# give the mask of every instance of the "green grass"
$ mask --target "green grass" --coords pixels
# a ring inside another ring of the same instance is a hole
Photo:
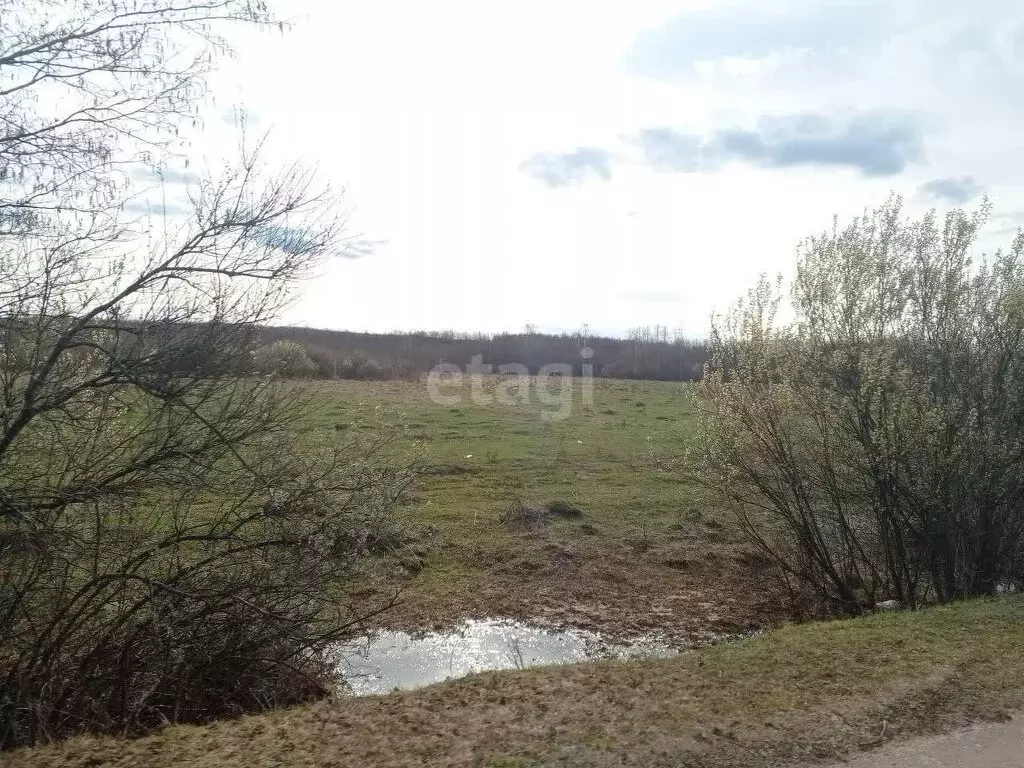
[[[714,583],[712,590],[746,589],[747,557],[727,516],[703,505],[699,491],[664,465],[681,457],[695,424],[690,386],[676,383],[598,380],[592,405],[583,404],[577,380],[570,416],[558,422],[541,418],[553,406],[541,404],[534,391],[529,403],[474,405],[467,385],[457,406],[433,403],[424,382],[332,382],[318,387],[316,411],[305,429],[346,430],[354,423],[386,418],[405,424],[404,440],[411,452],[421,452],[425,470],[408,511],[413,526],[432,531],[421,570],[407,581],[404,606],[388,618],[395,624],[439,624],[470,615],[498,613],[524,616],[555,611],[571,623],[598,623],[567,606],[567,602],[618,605],[611,613],[628,616],[701,582],[698,571],[737,572],[730,585]],[[528,534],[506,530],[498,518],[516,497],[531,505],[561,500],[586,511],[584,519],[556,520],[545,532]],[[732,596],[700,601],[720,604],[720,624],[750,625],[756,618]],[[651,629],[653,617],[640,616],[641,628]],[[662,606],[656,610],[674,612],[679,606]],[[579,593],[581,579],[592,587]]]
[[[432,404],[424,384],[411,382],[334,382],[322,387],[313,425],[330,430],[378,405],[395,411],[405,423],[408,441],[421,443],[428,467],[447,469],[452,473],[432,475],[424,481],[422,519],[457,535],[481,516],[492,517],[511,496],[573,499],[588,508],[613,536],[634,534],[645,519],[662,526],[683,520],[693,501],[674,478],[662,477],[649,460],[653,456],[678,456],[694,425],[688,386],[673,383],[599,381],[592,406],[583,406],[577,397],[570,417],[562,421],[545,421],[540,417],[545,407],[536,402],[513,406],[464,404],[454,407]]]
[[[786,627],[765,635],[655,662],[599,662],[505,673],[486,673],[416,691],[323,703],[199,727],[177,726],[135,741],[90,737],[0,757],[5,768],[92,766],[298,766],[302,765],[647,766],[701,765],[710,768],[784,764],[802,758],[826,759],[906,735],[935,731],[977,719],[999,717],[1024,705],[1024,602],[1020,599],[974,601],[921,611]]]

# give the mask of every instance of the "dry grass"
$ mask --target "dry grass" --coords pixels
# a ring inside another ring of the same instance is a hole
[[[555,501],[537,505],[526,504],[522,499],[514,498],[500,515],[498,519],[500,523],[510,530],[517,531],[537,531],[546,528],[555,518],[578,519],[585,517],[584,511],[564,501]]]
[[[3,768],[119,766],[256,768],[262,766],[581,766],[768,766],[796,759],[825,758],[866,747],[895,736],[930,731],[976,719],[995,717],[1024,704],[1024,600],[1012,599],[971,602],[914,613],[882,614],[867,618],[788,627],[737,644],[712,647],[671,660],[652,662],[603,662],[509,673],[489,673],[413,692],[319,704],[200,727],[174,727],[135,741],[88,738],[0,757]]]

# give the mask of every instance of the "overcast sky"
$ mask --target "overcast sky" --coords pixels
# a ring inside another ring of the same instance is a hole
[[[705,2],[558,0],[357,0],[302,0],[283,9],[297,21],[288,34],[245,32],[237,37],[238,55],[213,81],[216,100],[195,150],[212,167],[233,133],[232,107],[245,106],[251,135],[270,131],[267,155],[275,161],[297,158],[318,167],[322,178],[345,188],[355,258],[335,259],[307,289],[287,320],[311,326],[364,330],[414,329],[519,330],[528,322],[543,329],[571,330],[584,323],[609,333],[655,322],[702,335],[710,312],[724,309],[763,272],[788,271],[799,238],[828,226],[832,215],[851,216],[896,190],[915,208],[975,204],[988,193],[998,214],[989,232],[1002,240],[1024,217],[1024,11],[1017,0],[787,1]]]

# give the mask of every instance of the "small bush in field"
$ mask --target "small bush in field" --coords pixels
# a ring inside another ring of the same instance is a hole
[[[343,378],[365,380],[373,380],[386,378],[386,372],[380,364],[366,353],[360,350],[355,350],[342,361],[338,368],[338,377]]]
[[[253,353],[253,366],[256,372],[261,374],[279,376],[285,378],[305,378],[313,376],[317,371],[317,366],[306,350],[300,343],[289,340],[279,340],[256,349]]]

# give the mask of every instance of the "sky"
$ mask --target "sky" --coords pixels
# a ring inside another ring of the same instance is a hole
[[[791,273],[798,241],[895,193],[904,195],[910,212],[976,205],[987,194],[996,208],[983,246],[1007,242],[1024,215],[1024,5],[1015,0],[775,1],[439,0],[298,0],[278,9],[294,23],[288,31],[232,30],[236,55],[215,74],[199,140],[191,142],[195,168],[215,168],[237,142],[241,112],[247,137],[265,137],[265,156],[271,163],[303,162],[344,193],[350,247],[307,283],[284,321],[315,327],[376,331],[423,329],[493,332],[538,329],[622,334],[634,326],[661,324],[696,337],[762,274]]]

